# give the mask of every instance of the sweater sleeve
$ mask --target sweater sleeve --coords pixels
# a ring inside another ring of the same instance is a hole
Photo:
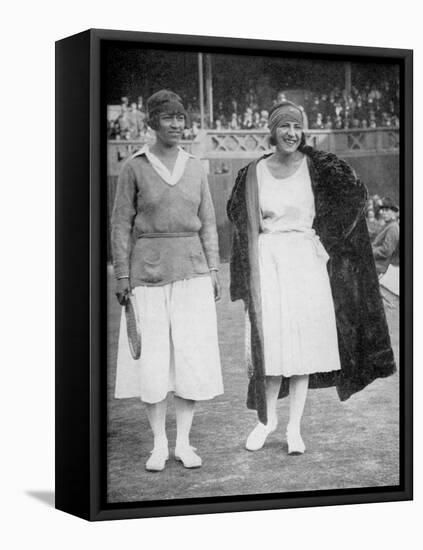
[[[199,234],[207,261],[209,269],[219,269],[219,255],[218,238],[216,225],[215,212],[207,180],[207,176],[202,168],[201,185],[201,200],[198,215],[201,222],[201,227]]]
[[[111,222],[112,227],[111,236],[111,243],[112,247],[114,271],[116,278],[129,277],[130,268],[129,264],[130,260],[132,231],[134,219],[136,214],[136,188],[135,175],[130,165],[126,163],[119,174]]]

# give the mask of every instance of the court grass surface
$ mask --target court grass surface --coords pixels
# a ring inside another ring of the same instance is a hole
[[[286,423],[288,416],[288,399],[279,400],[278,407],[279,426],[259,452],[247,452],[244,447],[246,438],[256,422],[255,412],[246,409],[247,376],[244,361],[244,316],[241,302],[230,303],[228,288],[228,263],[221,266],[222,299],[217,305],[220,348],[225,392],[214,400],[197,403],[191,435],[191,443],[203,459],[203,467],[192,470],[185,469],[173,456],[176,429],[173,402],[169,397],[167,428],[171,456],[164,471],[157,473],[145,471],[145,464],[153,445],[152,435],[148,425],[145,408],[139,399],[113,399],[120,308],[114,296],[115,285],[112,272],[109,267],[108,382],[108,432],[107,449],[108,479],[107,493],[109,503],[172,499],[293,492],[297,491],[388,486],[399,485],[399,373],[385,379],[379,379],[341,404],[334,388],[310,390],[304,413],[302,432],[307,448],[305,455],[288,456],[285,438]],[[399,318],[398,299],[391,299],[386,311],[394,352],[398,363],[399,335]]]

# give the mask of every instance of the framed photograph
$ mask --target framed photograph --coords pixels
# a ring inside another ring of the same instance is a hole
[[[91,30],[56,42],[56,508],[89,520],[100,520],[408,500],[412,497],[412,50],[407,50],[97,30]]]

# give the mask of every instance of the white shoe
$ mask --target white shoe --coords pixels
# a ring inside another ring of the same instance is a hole
[[[181,462],[185,468],[196,468],[201,467],[202,463],[201,457],[197,455],[194,451],[197,449],[193,447],[188,445],[181,447],[175,447],[175,459]]]
[[[146,470],[151,471],[161,471],[165,468],[166,462],[169,457],[168,446],[158,446],[153,448],[150,458],[146,461]]]
[[[265,425],[259,422],[257,425],[248,436],[245,446],[247,450],[252,451],[256,451],[262,448],[269,434],[276,430],[276,424],[272,425]]]
[[[305,452],[306,448],[300,433],[299,429],[293,429],[289,427],[287,429],[286,436],[288,447],[288,454],[302,454]]]

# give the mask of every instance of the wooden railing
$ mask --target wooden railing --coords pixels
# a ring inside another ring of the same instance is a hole
[[[307,143],[315,148],[336,153],[343,157],[376,154],[390,154],[399,152],[399,130],[392,128],[378,128],[374,129],[326,130],[306,130],[306,137]],[[183,140],[180,145],[187,151],[202,159],[219,159],[254,158],[272,150],[269,140],[269,132],[265,130],[207,130],[199,133],[195,140]],[[131,154],[142,147],[147,142],[151,141],[151,137],[146,137],[137,141],[113,140],[108,141],[108,175],[117,175],[119,171],[121,162]]]
[[[355,155],[359,154],[382,153],[398,151],[399,147],[399,130],[390,128],[379,128],[375,129],[327,130],[306,130],[306,142],[318,149],[339,153],[345,156],[349,154]],[[207,130],[205,158],[219,158],[223,156],[228,156],[235,158],[262,154],[272,149],[269,142],[269,134],[267,130],[248,131],[244,130],[234,131],[223,131]]]

